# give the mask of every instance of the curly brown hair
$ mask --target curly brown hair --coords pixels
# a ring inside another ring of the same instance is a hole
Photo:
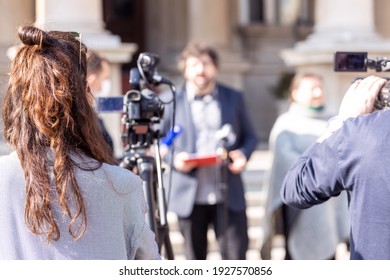
[[[58,202],[60,206],[70,219],[68,229],[74,240],[81,238],[87,229],[87,220],[86,207],[75,174],[75,168],[92,171],[98,169],[102,163],[114,163],[110,150],[99,129],[97,117],[91,103],[92,97],[86,83],[86,54],[87,48],[69,32],[52,31],[46,32],[33,26],[25,26],[18,29],[18,36],[23,44],[18,50],[12,62],[8,86],[4,100],[2,115],[3,119],[4,137],[16,150],[23,169],[26,185],[26,197],[24,213],[25,222],[29,230],[34,234],[44,234],[48,242],[60,239],[60,231],[53,214],[53,210],[56,202],[53,196],[53,190],[58,196]],[[97,160],[99,164],[87,169],[78,165],[71,157],[71,153],[88,156]],[[55,182],[55,191],[50,184],[50,165],[52,165]],[[54,164],[50,158],[50,153],[54,159]]]

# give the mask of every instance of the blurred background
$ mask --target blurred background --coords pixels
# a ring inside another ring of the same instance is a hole
[[[357,73],[333,73],[333,52],[343,50],[367,51],[371,57],[386,56],[390,53],[390,31],[388,27],[390,23],[390,2],[385,0],[199,0],[17,0],[10,1],[0,0],[0,76],[1,96],[6,82],[11,55],[9,49],[17,43],[16,28],[22,24],[31,24],[48,29],[57,29],[67,31],[76,31],[82,33],[82,40],[89,48],[94,49],[108,58],[112,65],[111,83],[112,87],[110,95],[121,95],[128,90],[129,69],[134,66],[138,53],[147,51],[158,54],[162,58],[158,68],[160,73],[175,81],[179,81],[179,74],[176,67],[177,56],[186,43],[191,40],[201,40],[214,44],[220,52],[221,60],[221,69],[220,80],[243,91],[261,142],[267,142],[270,129],[277,116],[285,107],[286,87],[293,72],[307,70],[318,72],[326,78],[325,85],[329,96],[327,108],[331,111],[335,111],[346,88]],[[120,153],[119,123],[116,116],[106,116],[117,147],[116,154]]]
[[[244,92],[249,112],[260,140],[259,150],[248,165],[246,178],[249,191],[252,184],[258,191],[261,171],[268,169],[266,148],[270,131],[277,116],[287,108],[287,89],[291,76],[296,72],[311,71],[324,76],[328,112],[335,114],[344,93],[352,79],[369,75],[372,71],[365,73],[342,73],[333,71],[333,55],[335,51],[367,51],[370,58],[390,56],[390,1],[382,0],[197,0],[0,0],[0,100],[4,94],[11,58],[19,42],[16,35],[17,26],[25,24],[33,24],[47,30],[77,31],[82,34],[81,40],[91,49],[95,50],[109,60],[111,65],[111,87],[110,96],[122,96],[129,88],[129,69],[134,66],[140,52],[153,52],[160,56],[159,73],[178,84],[181,78],[176,66],[179,53],[189,40],[206,41],[214,45],[219,52],[221,64],[219,80]],[[106,113],[103,117],[114,142],[116,156],[121,156],[121,132],[120,113]],[[5,153],[8,147],[2,143],[0,135],[0,153]],[[253,223],[260,225],[259,217]],[[262,234],[256,231],[256,239]],[[251,208],[257,213],[262,210]]]

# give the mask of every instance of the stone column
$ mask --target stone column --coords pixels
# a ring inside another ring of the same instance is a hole
[[[1,105],[8,79],[8,74],[10,70],[10,63],[11,61],[7,55],[7,52],[10,47],[19,42],[17,35],[17,26],[25,24],[31,24],[34,19],[34,0],[15,0],[11,1],[5,0],[0,0],[0,50],[0,103]],[[0,155],[6,154],[10,152],[11,148],[3,142],[2,133],[2,123],[0,119]]]
[[[265,20],[266,24],[272,26],[272,25],[276,25],[277,23],[276,1],[272,0],[266,0],[264,1],[265,13]]]
[[[3,88],[2,86],[7,79],[6,74],[9,72],[10,60],[7,56],[7,52],[8,48],[19,42],[17,36],[17,27],[20,25],[32,23],[34,18],[34,7],[33,0],[13,0],[15,1],[0,0],[0,35],[1,33],[0,40],[0,90],[1,88],[0,94],[3,93]]]
[[[370,43],[370,40],[376,40],[378,36],[375,31],[374,20],[374,5],[373,0],[347,0],[343,1],[333,0],[320,0],[316,2],[315,15],[316,24],[314,29],[315,31],[310,40],[320,41],[323,43],[328,41],[328,44],[333,44],[337,42],[357,42]]]
[[[57,0],[36,0],[36,18],[35,25],[43,28],[49,30],[75,31],[81,33],[81,40],[89,49],[93,49],[108,59],[111,65],[111,96],[118,96],[122,95],[122,83],[121,64],[131,61],[133,55],[137,49],[137,45],[130,43],[122,43],[118,35],[114,35],[104,29],[104,23],[102,19],[102,0],[69,0],[65,1]],[[122,151],[120,113],[104,113],[102,117],[113,139],[115,147],[115,156],[122,156]]]
[[[191,23],[189,27],[189,39],[206,41],[217,46],[225,47],[229,41],[229,37],[228,6],[228,1],[222,0],[215,0],[211,1],[207,0],[189,0],[188,5],[189,22]]]
[[[388,27],[390,24],[390,19],[389,15],[390,7],[390,1],[386,0],[375,0],[375,5],[374,13],[375,15],[374,20],[376,27],[377,32],[381,34],[384,38],[389,39],[390,39],[390,31]]]
[[[231,2],[223,0],[215,0],[211,1],[207,0],[188,0],[187,12],[188,14],[188,41],[204,41],[216,47],[220,57],[220,70],[219,79],[233,87],[241,89],[243,88],[243,75],[249,68],[249,64],[241,58],[239,51],[233,50],[232,45],[231,30],[233,25],[238,24],[238,18],[233,20],[229,17],[230,13],[230,9],[238,9],[238,7],[231,7]]]
[[[334,51],[367,51],[370,59],[379,56],[388,56],[390,49],[390,43],[377,34],[374,21],[374,0],[317,0],[315,8],[315,24],[314,31],[305,41],[299,42],[292,49],[282,50],[281,56],[286,64],[295,68],[297,72],[308,71],[317,72],[325,77],[325,88],[327,92],[327,97],[328,108],[331,113],[337,113],[341,100],[352,79],[359,75],[359,77],[368,75],[373,73],[342,73],[333,71]]]

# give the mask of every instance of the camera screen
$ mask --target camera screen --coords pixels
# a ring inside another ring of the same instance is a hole
[[[357,72],[366,72],[367,70],[367,52],[336,52],[335,55],[334,66],[334,70],[336,71]]]

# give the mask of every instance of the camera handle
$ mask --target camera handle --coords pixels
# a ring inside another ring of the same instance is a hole
[[[220,177],[218,181],[219,183],[219,189],[221,193],[222,197],[222,206],[217,209],[217,214],[218,218],[221,222],[219,226],[221,234],[221,255],[222,259],[227,259],[227,252],[228,248],[227,241],[227,233],[229,222],[229,218],[228,195],[228,184],[227,180],[228,172],[227,166],[232,160],[229,158],[227,149],[225,148],[226,144],[226,140],[222,140],[218,143],[217,154],[221,160],[220,171]]]

